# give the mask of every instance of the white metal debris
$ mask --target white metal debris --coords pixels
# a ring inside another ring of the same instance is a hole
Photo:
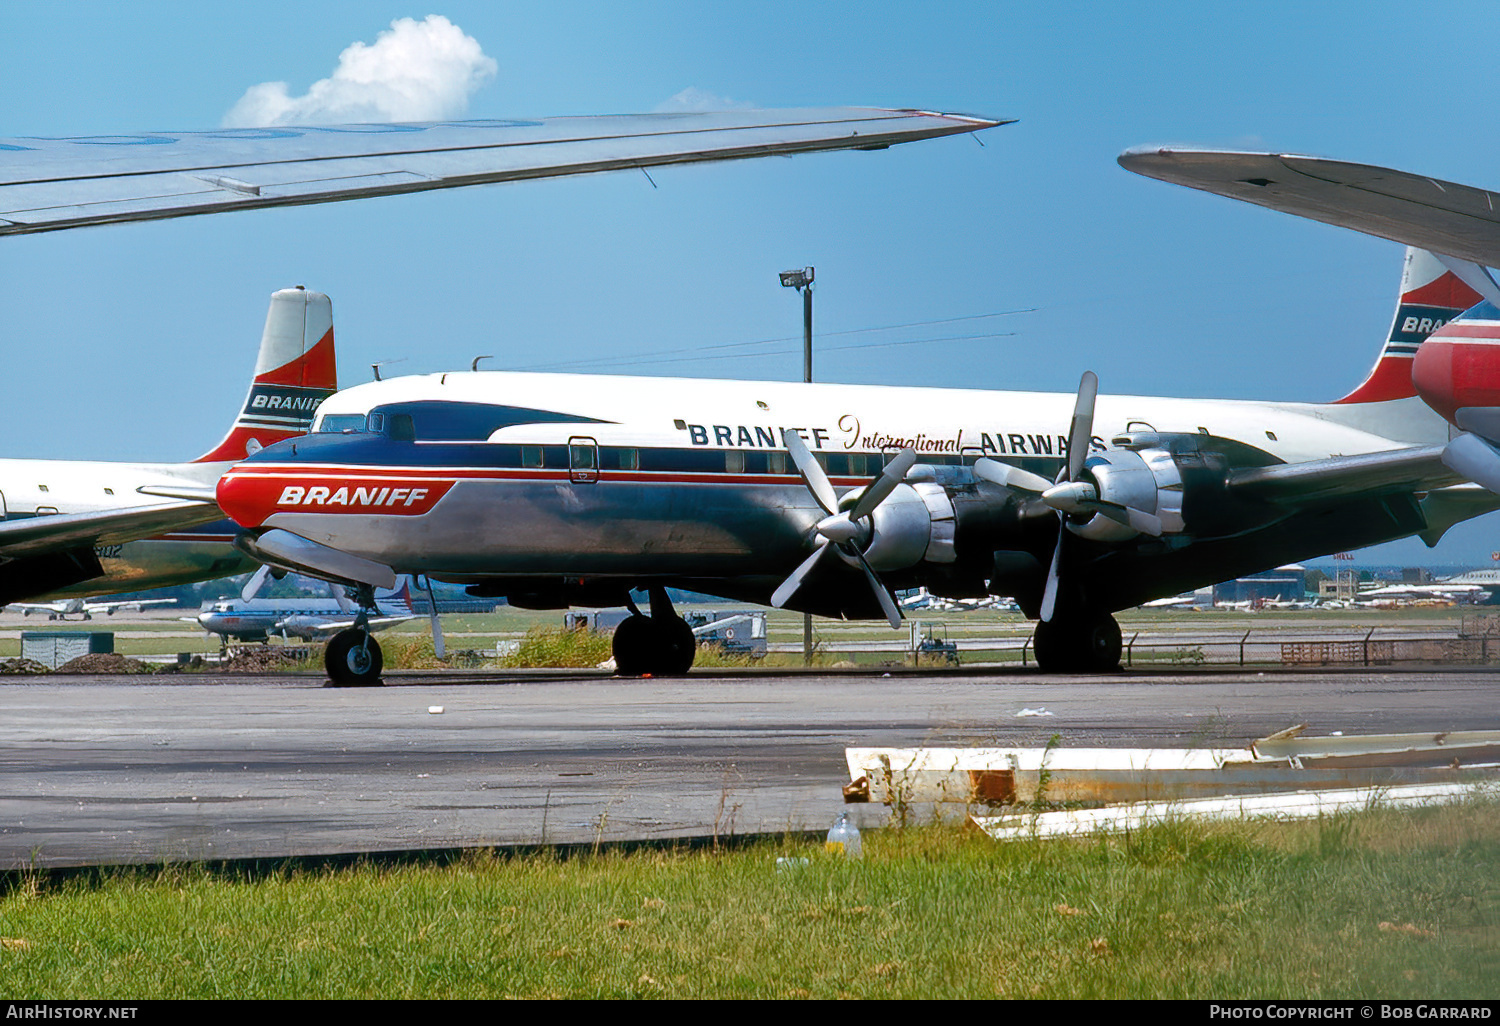
[[[899,804],[936,802],[1004,804],[1035,799],[1039,788],[1045,801],[1108,802],[1169,800],[1277,791],[1465,782],[1500,770],[1500,731],[1458,731],[1442,734],[1399,734],[1307,738],[1297,726],[1241,748],[1156,749],[1138,748],[846,748],[851,783],[845,790],[846,800]]]
[[[1267,817],[1291,820],[1380,808],[1437,805],[1496,794],[1495,788],[1480,784],[1427,784],[1390,787],[1373,787],[1197,799],[1181,801],[1145,802],[1088,810],[1075,810],[1002,816],[971,816],[972,822],[995,840],[1085,835],[1101,831],[1136,829],[1173,820],[1231,820]]]

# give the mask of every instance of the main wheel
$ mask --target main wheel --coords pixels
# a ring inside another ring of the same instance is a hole
[[[655,675],[678,675],[686,673],[692,665],[696,654],[696,639],[690,627],[680,617],[660,618],[632,615],[624,620],[616,629],[612,644],[617,672],[622,675],[635,676],[649,673]]]
[[[1034,649],[1039,666],[1046,672],[1065,673],[1107,672],[1117,669],[1122,648],[1121,631],[1112,615],[1104,614],[1082,619],[1056,619],[1050,622],[1038,622],[1034,634]]]
[[[330,642],[325,652],[325,668],[334,687],[358,687],[378,685],[383,667],[383,657],[379,644],[362,630],[348,629],[337,634]]]
[[[615,660],[617,673],[624,676],[636,676],[653,671],[651,667],[651,657],[654,633],[649,618],[639,615],[630,615],[617,626],[612,639],[612,653]]]
[[[656,674],[679,675],[686,674],[693,664],[696,653],[696,639],[690,626],[681,618],[673,617],[656,626],[657,644]]]

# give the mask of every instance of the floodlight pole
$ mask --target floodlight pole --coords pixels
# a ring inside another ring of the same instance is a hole
[[[803,372],[803,381],[810,384],[813,380],[813,357],[812,340],[813,306],[812,268],[808,268],[808,281],[805,288],[801,289],[803,302],[804,351]]]
[[[812,333],[812,297],[814,277],[814,268],[810,266],[805,269],[783,272],[779,275],[783,286],[796,288],[802,295],[803,307],[804,346],[803,351],[803,383],[811,383],[813,378]],[[804,665],[811,666],[813,657],[813,640],[812,617],[810,613],[804,613],[803,634]]]

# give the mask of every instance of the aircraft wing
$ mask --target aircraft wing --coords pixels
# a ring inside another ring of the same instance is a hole
[[[377,631],[392,626],[407,622],[416,618],[414,614],[370,617],[367,622],[367,626],[370,631]],[[312,626],[311,630],[327,635],[333,634],[345,629],[354,627],[355,619],[351,617],[345,620],[327,622]]]
[[[265,207],[316,203],[481,184],[675,164],[846,149],[880,149],[899,143],[985,129],[1009,122],[913,110],[822,108],[501,120],[265,128],[60,138],[0,138],[0,236]]]
[[[43,516],[0,521],[0,559],[37,555],[76,547],[121,544],[167,531],[184,529],[221,519],[223,514],[216,505],[209,503],[182,502],[141,508]]]
[[[1387,168],[1298,155],[1142,147],[1128,150],[1117,158],[1121,166],[1136,173],[1385,238],[1487,266],[1500,266],[1500,195],[1490,191]]]
[[[1326,459],[1232,471],[1228,480],[1229,489],[1242,495],[1296,506],[1311,505],[1320,501],[1439,489],[1466,481],[1442,463],[1443,445],[1432,445],[1382,452],[1330,457]]]
[[[163,598],[161,599],[142,599],[107,601],[90,601],[85,603],[85,607],[90,611],[102,611],[110,614],[115,610],[130,607],[143,608],[147,606],[176,604],[177,599]]]

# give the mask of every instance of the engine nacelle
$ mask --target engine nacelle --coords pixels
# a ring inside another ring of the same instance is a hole
[[[955,515],[952,502],[943,486],[930,482],[899,485],[871,514],[869,541],[862,549],[866,560],[877,572],[904,569],[923,561],[949,563],[956,559],[954,547]],[[852,505],[852,496],[843,501]]]
[[[1141,449],[1114,449],[1087,456],[1081,478],[1096,487],[1100,501],[1117,504],[1155,515],[1160,519],[1164,534],[1182,533],[1185,529],[1182,512],[1184,490],[1180,470],[1173,454],[1163,449],[1145,448]],[[1079,536],[1102,542],[1124,541],[1137,536],[1138,531],[1096,512],[1087,521],[1071,517],[1067,521],[1068,529]]]

